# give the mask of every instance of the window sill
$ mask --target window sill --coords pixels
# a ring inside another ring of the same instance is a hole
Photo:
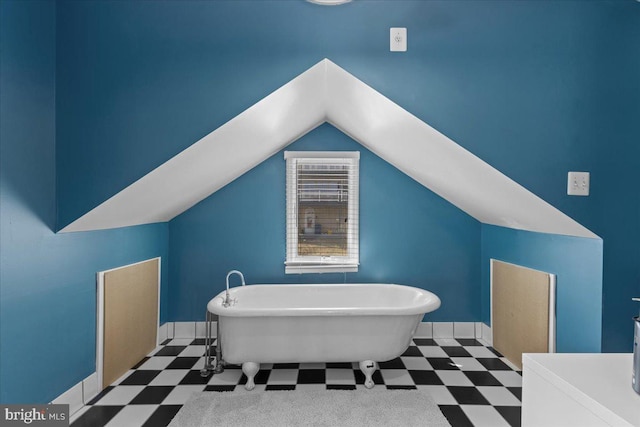
[[[316,273],[337,273],[358,272],[358,265],[346,264],[348,265],[326,265],[319,264],[315,265],[285,265],[285,274],[293,274]]]

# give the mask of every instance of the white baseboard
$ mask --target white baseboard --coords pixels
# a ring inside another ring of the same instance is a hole
[[[98,394],[98,380],[97,375],[95,372],[75,385],[52,401],[49,403],[56,404],[69,404],[69,416],[71,417]]]
[[[474,339],[481,340],[490,345],[492,344],[491,333],[491,328],[482,322],[421,322],[418,326],[414,335],[417,338],[451,339],[455,338],[468,339]]]
[[[168,339],[185,339],[206,338],[206,322],[195,321],[197,322],[167,322],[160,327],[158,336],[159,344]],[[212,336],[216,337],[216,326],[217,322],[213,322],[212,328]]]
[[[491,327],[483,323],[481,323],[482,333],[481,339],[483,340],[486,345],[492,346],[493,344],[492,335],[492,331]]]
[[[99,387],[97,373],[93,373],[83,381],[83,400],[84,404],[92,400],[100,392]]]
[[[490,345],[492,344],[491,328],[482,322],[422,322],[419,323],[414,336],[418,338],[434,338],[451,339],[455,338],[468,339],[476,339],[481,340]],[[167,339],[185,339],[206,338],[206,326],[205,322],[167,322],[160,327],[159,338],[159,344]],[[217,322],[214,321],[212,327],[212,336],[216,337],[216,328]]]
[[[492,344],[491,328],[483,322],[420,322],[414,335],[418,338],[435,338],[450,339],[454,338],[481,339],[486,343],[490,345]],[[195,322],[167,322],[159,328],[158,338],[159,344],[163,342],[167,339],[185,339],[206,338],[206,322]],[[212,327],[212,336],[216,337],[216,328],[217,322],[214,321]]]
[[[157,340],[157,345],[159,345],[169,338],[169,322],[162,324],[158,329]],[[171,336],[173,336],[173,328],[171,328]]]
[[[414,334],[414,337],[419,338],[432,338],[433,336],[433,326],[432,322],[422,322],[420,323],[419,323]]]
[[[490,345],[492,341],[491,336],[491,328],[482,322],[420,322],[416,329],[415,338],[462,338],[481,339]],[[167,322],[159,328],[167,330],[166,334],[163,334],[160,343],[167,339],[182,338],[206,338],[206,326],[205,322]],[[212,336],[216,337],[216,326],[217,322],[213,322],[213,331]],[[159,340],[161,334],[158,333]]]
[[[415,333],[415,337],[420,338],[431,338],[454,339],[452,338],[482,339],[487,343],[491,344],[491,328],[482,322],[421,322],[418,326]],[[185,339],[206,338],[206,326],[205,322],[167,322],[160,327],[159,336],[159,344],[167,339]],[[212,336],[216,337],[216,326],[217,322],[213,322],[212,329]]]

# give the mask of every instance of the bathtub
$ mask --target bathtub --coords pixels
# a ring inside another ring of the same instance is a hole
[[[242,364],[242,370],[248,379],[245,387],[248,391],[254,388],[254,378],[260,363],[346,362],[358,362],[365,376],[365,388],[373,387],[372,375],[377,368],[377,363],[393,359],[401,355],[408,347],[415,331],[424,314],[436,310],[440,305],[440,299],[433,293],[417,288],[393,284],[333,284],[259,285],[238,286],[230,290],[231,304],[227,307],[223,306],[225,291],[213,298],[207,305],[208,312],[218,315],[218,340],[225,363]]]

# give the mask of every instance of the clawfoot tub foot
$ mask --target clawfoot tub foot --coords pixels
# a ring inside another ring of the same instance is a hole
[[[365,380],[364,384],[367,389],[370,389],[374,387],[374,382],[372,378],[373,374],[377,368],[377,364],[373,361],[369,360],[359,362],[360,371],[361,370],[365,376]]]
[[[245,389],[249,391],[254,389],[255,385],[254,378],[258,371],[260,366],[258,363],[250,362],[246,362],[242,364],[242,371],[247,377],[247,382],[245,385]]]

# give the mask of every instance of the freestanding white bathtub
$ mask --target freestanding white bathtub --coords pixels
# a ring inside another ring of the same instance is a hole
[[[424,314],[436,310],[440,305],[440,299],[429,291],[407,286],[391,284],[319,284],[279,285],[248,285],[230,289],[231,305],[224,307],[225,291],[213,298],[207,305],[208,311],[219,316],[219,333],[218,340],[225,363],[242,364],[243,373],[248,377],[245,387],[248,391],[254,388],[254,376],[258,372],[260,363],[346,362],[358,361],[365,376],[365,388],[373,387],[372,375],[377,367],[376,362],[388,361],[401,355],[408,347],[415,331]]]

